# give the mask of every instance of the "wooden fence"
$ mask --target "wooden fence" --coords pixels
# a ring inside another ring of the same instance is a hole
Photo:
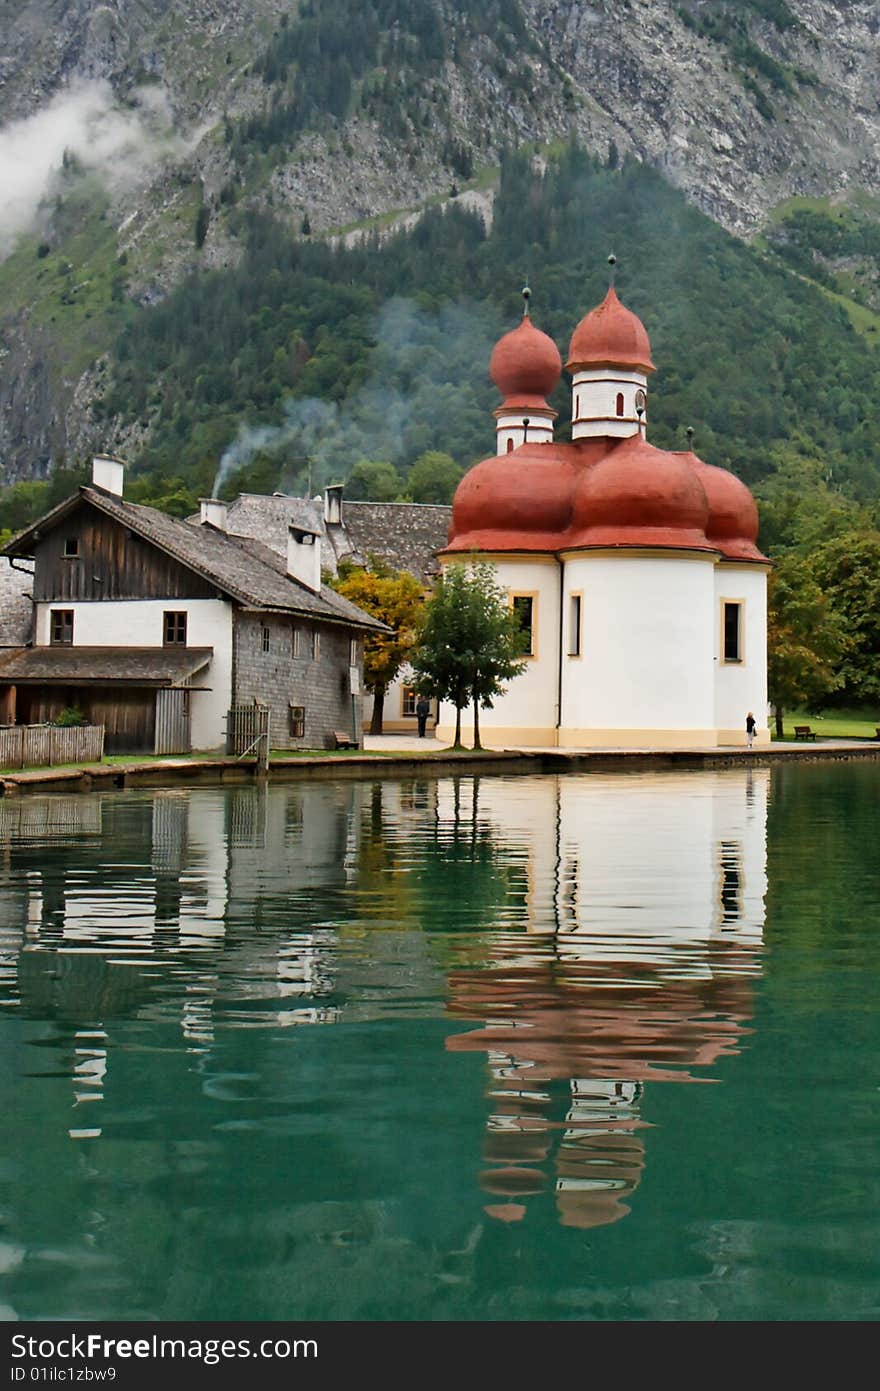
[[[240,758],[248,757],[254,760],[261,769],[268,769],[270,711],[267,707],[254,704],[247,706],[234,707],[227,713],[227,754]]]
[[[0,768],[9,769],[36,766],[50,766],[71,763],[100,761],[103,757],[104,737],[104,725],[61,727],[45,725],[0,726]]]

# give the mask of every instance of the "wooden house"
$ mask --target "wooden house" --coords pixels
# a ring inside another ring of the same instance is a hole
[[[107,750],[166,753],[223,748],[230,708],[258,705],[268,708],[272,748],[331,747],[339,730],[361,743],[360,691],[364,635],[384,626],[321,583],[321,536],[301,526],[288,527],[286,557],[255,539],[226,533],[224,504],[207,499],[198,521],[182,521],[123,499],[123,466],[116,460],[95,459],[92,480],[1,549],[9,559],[33,561],[33,618],[30,642],[0,651],[0,720],[27,724],[53,720],[66,708],[78,707],[89,721],[105,725]]]

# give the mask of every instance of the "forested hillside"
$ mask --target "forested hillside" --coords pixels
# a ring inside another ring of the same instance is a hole
[[[653,169],[723,228],[751,238],[836,299],[866,336],[877,331],[878,275],[874,246],[880,190],[880,115],[876,100],[877,11],[873,0],[450,0],[210,0],[153,0],[96,6],[85,0],[22,0],[9,10],[0,49],[0,290],[0,482],[44,478],[62,462],[101,448],[165,455],[169,409],[161,380],[134,419],[93,409],[99,401],[128,408],[115,340],[131,324],[133,345],[143,343],[142,315],[167,301],[171,320],[192,293],[190,276],[226,279],[226,299],[240,299],[242,255],[257,282],[229,317],[233,339],[243,315],[279,299],[264,283],[273,263],[286,280],[272,372],[263,386],[233,341],[236,377],[208,438],[191,430],[178,410],[175,428],[190,473],[198,457],[222,449],[229,420],[277,414],[278,385],[324,400],[328,390],[296,375],[319,350],[313,323],[286,302],[292,258],[309,284],[351,285],[353,306],[326,319],[331,340],[345,316],[369,345],[385,332],[391,275],[377,263],[332,261],[291,244],[387,226],[451,199],[490,214],[504,150],[556,151],[574,136],[602,165],[627,160]],[[475,280],[461,297],[479,310],[479,335],[493,312],[506,319],[509,284],[492,268],[500,245],[463,257]],[[410,266],[394,287],[401,296],[437,295],[435,267],[416,245],[389,249]],[[538,259],[559,242],[551,225],[530,249],[502,206],[501,221],[528,263],[511,269],[514,280],[543,271]],[[580,227],[567,254],[591,294],[592,245]],[[377,359],[347,344],[346,368],[368,381]],[[452,226],[426,234],[433,250],[480,233]],[[271,334],[259,325],[254,337],[261,370]],[[622,287],[638,291],[633,258],[621,267]],[[304,334],[291,370],[283,362],[294,332]],[[569,312],[548,283],[544,309]],[[429,339],[437,324],[422,318],[411,330]],[[217,290],[207,282],[199,291],[216,306]],[[190,411],[196,426],[203,420],[200,398]],[[403,332],[395,309],[387,331]],[[217,383],[209,352],[204,375]]]
[[[655,443],[674,447],[692,425],[702,453],[756,483],[793,447],[822,460],[827,475],[858,497],[880,494],[880,416],[877,411],[880,363],[873,332],[858,333],[844,310],[815,286],[721,230],[652,171],[634,162],[610,169],[571,145],[539,173],[525,155],[506,158],[490,233],[477,215],[452,208],[426,216],[415,230],[349,250],[295,240],[270,218],[242,216],[238,232],[246,249],[236,271],[191,277],[161,306],[142,312],[117,343],[115,380],[103,405],[107,414],[152,421],[151,439],[137,466],[205,490],[241,424],[277,430],[264,436],[261,462],[267,482],[303,485],[310,460],[312,487],[347,473],[360,458],[382,458],[404,469],[426,448],[445,450],[464,466],[491,451],[495,394],[486,372],[495,337],[517,321],[521,283],[532,280],[534,319],[565,349],[574,324],[604,295],[609,250],[618,256],[620,293],[648,326],[659,371],[652,380],[649,427]],[[555,401],[565,431],[570,391],[563,380]],[[239,454],[245,466],[254,455],[246,446]]]

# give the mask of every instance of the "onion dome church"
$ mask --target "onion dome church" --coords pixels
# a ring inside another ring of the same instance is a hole
[[[457,487],[442,563],[490,561],[525,630],[527,668],[479,719],[486,746],[681,748],[745,745],[747,714],[755,716],[755,744],[767,744],[766,581],[769,562],[756,545],[759,517],[749,489],[726,469],[706,464],[693,452],[656,449],[647,439],[649,378],[654,369],[648,335],[640,319],[623,305],[612,286],[601,304],[581,319],[571,338],[565,369],[572,379],[571,441],[554,438],[555,411],[547,403],[563,372],[557,344],[532,324],[527,289],[522,322],[498,341],[490,358],[490,374],[503,399],[495,411],[497,453],[472,467]],[[452,737],[455,711],[441,705],[437,737]]]

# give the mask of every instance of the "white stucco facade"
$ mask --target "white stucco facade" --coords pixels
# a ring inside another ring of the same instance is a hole
[[[536,442],[551,442],[553,437],[553,413],[525,409],[520,411],[505,410],[498,413],[496,430],[497,452],[503,454],[527,441]]]
[[[601,368],[597,369],[578,369],[572,376],[572,439],[595,437],[628,437],[639,429],[640,419],[637,409],[637,393],[647,394],[647,378],[645,373],[634,370]],[[641,425],[646,424],[646,409],[642,408]]]
[[[224,599],[119,600],[109,603],[98,601],[63,601],[36,605],[36,646],[49,646],[51,635],[51,610],[73,611],[73,645],[91,647],[162,647],[164,638],[164,614],[170,610],[187,614],[187,648],[212,647],[212,660],[193,680],[191,727],[192,747],[194,751],[219,748],[225,741],[226,715],[230,707],[232,690],[233,605]]]
[[[565,596],[581,595],[582,632],[579,656],[568,655],[573,643],[567,638],[562,652],[562,716],[558,743],[562,745],[633,745],[688,742],[696,744],[715,743],[713,669],[708,657],[712,650],[714,610],[714,555],[687,552],[650,555],[586,553],[565,557]],[[573,607],[567,597],[562,609],[568,621]]]
[[[718,731],[718,742],[724,744],[742,744],[746,743],[745,718],[747,713],[752,711],[757,723],[756,740],[761,743],[769,742],[767,671],[767,568],[721,562],[715,569],[715,704],[714,721]],[[741,604],[741,653],[738,662],[726,661],[724,657],[723,605],[732,602]]]

